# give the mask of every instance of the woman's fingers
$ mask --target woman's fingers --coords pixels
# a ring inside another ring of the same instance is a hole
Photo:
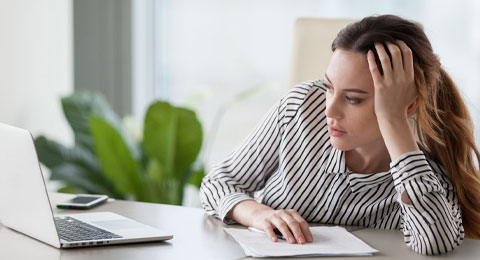
[[[367,60],[369,65],[369,69],[371,73],[374,83],[375,87],[378,83],[380,83],[382,78],[380,73],[376,62],[375,59],[373,51],[369,50],[367,54]]]
[[[310,242],[309,243],[313,241],[313,237],[308,224],[295,210],[293,213],[292,211],[292,215],[299,224],[306,241],[306,242]]]
[[[369,65],[370,70],[375,84],[381,82],[380,80],[387,78],[393,79],[394,76],[393,73],[398,76],[407,75],[409,79],[413,79],[414,73],[412,50],[401,40],[396,40],[395,43],[387,42],[385,43],[390,53],[392,58],[390,59],[387,54],[383,44],[379,43],[375,43],[375,47],[381,63],[382,68],[384,73],[383,77],[380,75],[379,70],[375,61],[374,56],[372,51],[367,52],[367,58]]]
[[[414,74],[413,59],[412,51],[411,50],[407,45],[406,43],[400,40],[397,40],[396,42],[402,53],[403,63],[403,67],[406,74],[412,78],[413,78]]]
[[[274,228],[270,222],[266,222],[263,229],[273,242],[277,242],[279,240],[274,232]]]
[[[263,229],[268,236],[273,242],[277,242],[278,238],[275,232],[277,228],[288,243],[296,243],[303,244],[307,242],[312,242],[313,238],[311,233],[307,222],[294,210],[290,209],[291,210],[278,210],[271,213],[264,217],[257,227]]]
[[[390,53],[392,58],[391,62],[393,70],[393,72],[399,72],[403,73],[404,69],[403,66],[402,53],[399,47],[396,45],[390,42],[386,42],[387,47]]]
[[[392,67],[390,59],[382,43],[377,43],[379,42],[375,43],[375,47],[380,60],[383,71],[384,77],[390,77],[392,72]]]
[[[296,243],[296,241],[287,224],[282,218],[278,216],[274,216],[271,221],[274,226],[280,231],[289,243]]]
[[[306,240],[302,230],[300,226],[300,223],[291,215],[293,211],[283,211],[281,214],[281,218],[287,223],[288,227],[293,234],[297,243],[301,244],[304,244]]]

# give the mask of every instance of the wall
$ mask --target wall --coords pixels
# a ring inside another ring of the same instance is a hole
[[[72,133],[63,115],[60,103],[60,98],[69,94],[73,91],[72,50],[72,25],[71,0],[0,0],[0,122],[12,125],[30,130],[34,136],[42,134],[65,144],[73,143]],[[55,182],[47,182],[48,190],[56,190],[59,184]],[[48,176],[49,172],[44,169],[44,173]]]
[[[71,0],[0,0],[0,122],[13,125],[31,130],[34,135],[42,133],[64,143],[71,142],[71,133],[64,119],[59,101],[60,97],[70,94],[73,88],[72,73],[72,27]]]

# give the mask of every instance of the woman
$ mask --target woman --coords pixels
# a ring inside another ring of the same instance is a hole
[[[393,15],[385,15],[365,18],[342,29],[332,44],[333,54],[323,80],[306,82],[296,86],[274,107],[240,147],[212,169],[209,175],[204,178],[201,189],[202,204],[208,214],[216,216],[227,223],[238,223],[264,230],[273,242],[277,240],[273,229],[278,229],[292,243],[312,242],[312,237],[307,222],[362,226],[366,227],[402,230],[406,244],[416,252],[429,255],[447,252],[458,246],[464,238],[464,228],[467,236],[478,238],[480,234],[480,173],[474,162],[480,155],[474,143],[473,125],[466,107],[454,83],[442,67],[420,25]],[[263,190],[261,204],[252,198],[254,192]]]

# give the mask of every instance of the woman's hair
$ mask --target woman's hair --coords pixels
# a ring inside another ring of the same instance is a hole
[[[475,143],[473,131],[473,124],[467,108],[456,86],[451,78],[443,68],[420,24],[392,15],[369,16],[357,22],[351,24],[341,30],[332,44],[332,51],[339,49],[365,54],[370,50],[374,51],[377,64],[382,75],[381,65],[374,46],[374,42],[391,42],[395,44],[395,40],[402,40],[410,47],[413,57],[415,83],[418,95],[418,107],[413,119],[414,131],[420,147],[431,159],[441,163],[455,187],[458,195],[466,237],[480,239],[480,172],[475,163],[475,159],[480,162],[480,155]],[[391,57],[387,49],[387,53]]]

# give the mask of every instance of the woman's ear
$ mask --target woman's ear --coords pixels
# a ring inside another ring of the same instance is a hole
[[[418,95],[414,100],[407,108],[407,116],[410,116],[414,114],[415,113],[418,106]]]

